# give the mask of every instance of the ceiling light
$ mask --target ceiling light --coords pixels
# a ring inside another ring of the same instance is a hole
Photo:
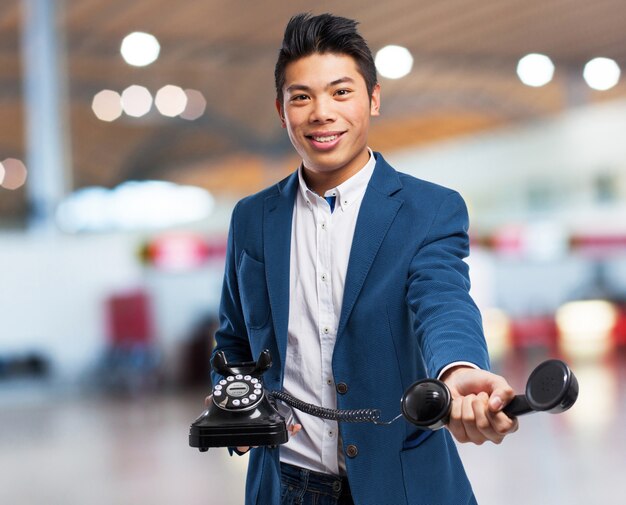
[[[155,104],[158,110],[165,116],[174,117],[180,114],[185,110],[188,99],[186,94],[181,87],[171,85],[167,85],[158,90],[155,99]]]
[[[591,60],[584,66],[583,76],[588,85],[593,89],[601,91],[607,90],[615,86],[619,80],[621,71],[617,63],[613,60],[608,58],[599,57]]]
[[[517,66],[517,74],[521,81],[527,86],[538,87],[544,86],[552,80],[555,68],[553,63],[549,57],[543,54],[531,53],[520,59]]]
[[[131,85],[122,92],[121,99],[122,108],[127,115],[135,117],[140,117],[148,113],[152,105],[152,97],[147,88],[137,85]]]
[[[377,69],[381,76],[391,79],[397,79],[405,76],[411,71],[413,63],[413,58],[409,50],[403,47],[395,45],[388,45],[378,51],[375,58],[375,64]]]
[[[180,117],[189,120],[196,120],[204,114],[206,107],[206,100],[201,92],[193,89],[186,89],[185,91],[187,98],[187,104],[184,111],[180,115]]]
[[[92,103],[92,109],[97,118],[103,121],[107,121],[108,122],[113,121],[121,116],[122,112],[121,96],[117,92],[110,90],[102,90],[94,96]]]
[[[141,67],[146,66],[152,63],[158,58],[160,51],[160,45],[158,41],[153,35],[142,32],[133,32],[125,37],[122,42],[120,51],[124,59],[129,65]]]

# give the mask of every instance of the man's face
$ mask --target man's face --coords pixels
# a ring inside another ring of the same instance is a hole
[[[287,130],[292,144],[303,160],[305,168],[316,173],[338,176],[342,182],[362,168],[368,160],[367,141],[370,117],[378,114],[380,100],[378,84],[370,97],[367,91],[365,80],[359,72],[356,62],[350,56],[326,53],[309,55],[287,65],[285,73],[284,97],[282,105],[277,99],[276,105],[283,125]]]

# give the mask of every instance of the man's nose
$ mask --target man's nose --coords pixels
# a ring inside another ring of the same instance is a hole
[[[335,120],[335,113],[332,100],[324,98],[319,98],[314,101],[313,106],[311,113],[310,120],[311,122],[324,123],[331,122]]]

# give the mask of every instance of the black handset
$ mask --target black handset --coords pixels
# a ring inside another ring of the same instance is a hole
[[[552,359],[543,362],[537,366],[529,376],[524,395],[516,395],[511,402],[504,407],[503,412],[510,417],[515,417],[537,411],[543,411],[556,414],[566,411],[573,406],[578,396],[579,386],[576,378],[572,371],[563,361]],[[402,399],[401,406],[405,418],[414,424],[424,429],[436,430],[442,428],[448,421],[451,405],[451,393],[443,382],[433,379],[425,379],[416,382],[407,389]]]

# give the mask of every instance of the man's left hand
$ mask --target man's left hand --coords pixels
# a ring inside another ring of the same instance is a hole
[[[463,366],[458,366],[445,372],[441,379],[449,387],[452,397],[452,404],[448,428],[455,438],[462,443],[470,442],[480,445],[487,441],[500,444],[506,435],[517,431],[519,425],[517,419],[512,419],[502,412],[503,407],[513,399],[515,393],[512,388],[504,378],[490,372]]]

